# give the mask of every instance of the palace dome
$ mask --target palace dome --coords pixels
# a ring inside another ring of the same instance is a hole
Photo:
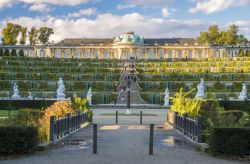
[[[135,34],[133,33],[135,32],[127,32],[115,38],[114,43],[117,44],[144,44],[144,39],[142,36],[142,38],[139,36]]]

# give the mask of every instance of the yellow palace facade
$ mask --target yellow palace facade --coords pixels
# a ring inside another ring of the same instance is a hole
[[[250,50],[250,46],[223,46],[199,45],[194,38],[164,38],[148,39],[137,35],[132,32],[127,32],[117,37],[108,39],[77,38],[73,38],[65,39],[55,44],[46,45],[24,46],[1,46],[2,48],[6,48],[11,49],[15,48],[17,52],[22,49],[24,50],[24,55],[30,57],[64,58],[85,59],[132,59],[130,58],[139,59],[193,59],[214,58],[237,57],[241,48],[245,54],[247,50]]]

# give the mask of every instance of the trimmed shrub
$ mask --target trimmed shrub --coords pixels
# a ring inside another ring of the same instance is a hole
[[[2,126],[4,127],[0,127],[0,153],[5,154],[14,154],[19,153],[17,154],[33,152],[38,144],[39,143],[38,136],[38,128],[36,127],[31,126],[27,127],[22,127],[6,126]]]
[[[93,111],[88,111],[88,122],[92,122],[93,118]]]
[[[16,109],[27,108],[45,108],[52,105],[52,104],[57,101],[55,100],[0,100],[0,108],[6,108],[4,109],[12,108]]]
[[[4,56],[10,56],[9,49],[5,49],[4,52]]]
[[[241,156],[250,155],[250,128],[227,128],[217,127],[212,129],[210,139],[209,141],[210,149],[213,155],[236,155]]]
[[[19,56],[22,56],[23,58],[24,54],[24,51],[21,49],[19,52]]]
[[[11,54],[11,56],[16,56],[17,54],[16,49],[12,49]]]
[[[3,56],[3,50],[4,49],[0,48],[0,56]]]
[[[220,106],[224,107],[226,111],[227,110],[240,110],[245,111],[249,113],[250,113],[250,101],[219,101]]]

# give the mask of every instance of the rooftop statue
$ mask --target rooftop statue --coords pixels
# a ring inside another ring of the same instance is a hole
[[[116,43],[114,44],[144,44],[144,38],[142,38],[139,36],[135,34],[133,33],[135,32],[127,32],[115,38],[114,42]]]

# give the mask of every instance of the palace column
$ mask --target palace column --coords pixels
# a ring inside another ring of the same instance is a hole
[[[158,48],[154,48],[153,50],[154,54],[154,59],[159,59],[159,57],[158,53],[158,51],[159,53]]]

